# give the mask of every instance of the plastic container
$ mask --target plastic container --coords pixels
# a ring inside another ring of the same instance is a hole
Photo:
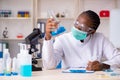
[[[4,62],[2,58],[0,58],[0,76],[4,76],[4,65],[3,67],[4,63]]]
[[[3,54],[3,55],[4,60],[8,60],[6,59],[10,58],[10,56],[9,49],[4,49]]]
[[[18,70],[17,65],[17,61],[16,57],[13,58],[12,69],[12,75],[18,75],[18,71],[17,68]]]
[[[30,15],[29,16],[29,11],[25,11],[25,17],[29,17]]]
[[[4,49],[8,49],[9,48],[9,44],[6,42],[2,42],[2,47],[4,52]]]
[[[3,54],[2,47],[2,43],[0,43],[0,58],[3,58]]]
[[[3,58],[3,53],[4,52],[0,51],[0,58]]]
[[[20,66],[20,75],[24,77],[31,77],[32,75],[32,63],[31,59],[32,61],[32,57],[29,53],[28,55],[28,51],[26,50],[22,51],[25,52],[21,55],[20,59],[21,57]]]
[[[7,64],[5,63],[7,63],[7,59],[11,57],[10,56],[9,49],[4,49],[3,52],[3,56],[4,66],[3,64],[4,68],[4,72],[6,73]]]
[[[23,47],[24,47],[22,43],[18,43],[18,44],[20,47],[20,53],[17,54],[17,62],[20,62],[18,63],[17,64],[17,68],[18,72],[17,70],[18,74],[20,74],[20,67],[22,59],[21,61],[22,54],[23,56],[24,54]]]
[[[12,61],[10,57],[8,59],[7,57],[6,64],[6,70],[5,75],[7,76],[11,76],[11,73],[12,69],[11,71],[12,67],[11,69]]]

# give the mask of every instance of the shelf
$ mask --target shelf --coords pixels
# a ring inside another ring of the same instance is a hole
[[[75,18],[58,18],[56,19],[63,20],[73,20]],[[38,18],[36,19],[40,19],[45,20],[49,18]]]
[[[0,17],[0,20],[9,20],[7,19],[12,20],[25,20],[23,19],[27,20],[28,18],[28,20],[33,18],[29,17],[31,18],[27,17],[29,18],[19,17]]]
[[[24,38],[1,38],[0,40],[24,40]]]

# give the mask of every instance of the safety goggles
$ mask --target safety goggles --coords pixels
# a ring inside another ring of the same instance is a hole
[[[74,26],[81,30],[86,32],[90,32],[94,30],[96,29],[94,29],[89,27],[84,25],[85,24],[82,24],[77,21],[75,21],[74,24]]]

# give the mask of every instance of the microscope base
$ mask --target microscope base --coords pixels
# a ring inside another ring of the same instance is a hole
[[[32,66],[32,71],[42,71],[42,67],[37,67],[33,65]]]

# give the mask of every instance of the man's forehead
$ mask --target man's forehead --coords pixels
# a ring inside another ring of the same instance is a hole
[[[86,18],[80,17],[76,20],[82,22],[86,22]]]
[[[79,17],[78,15],[77,21],[79,21],[81,23],[86,23],[90,21],[91,20],[87,17],[89,16],[84,15],[80,15]]]
[[[77,19],[78,22],[85,25],[90,26],[92,25],[92,21],[91,20],[88,16],[83,14],[84,15],[79,15]]]

